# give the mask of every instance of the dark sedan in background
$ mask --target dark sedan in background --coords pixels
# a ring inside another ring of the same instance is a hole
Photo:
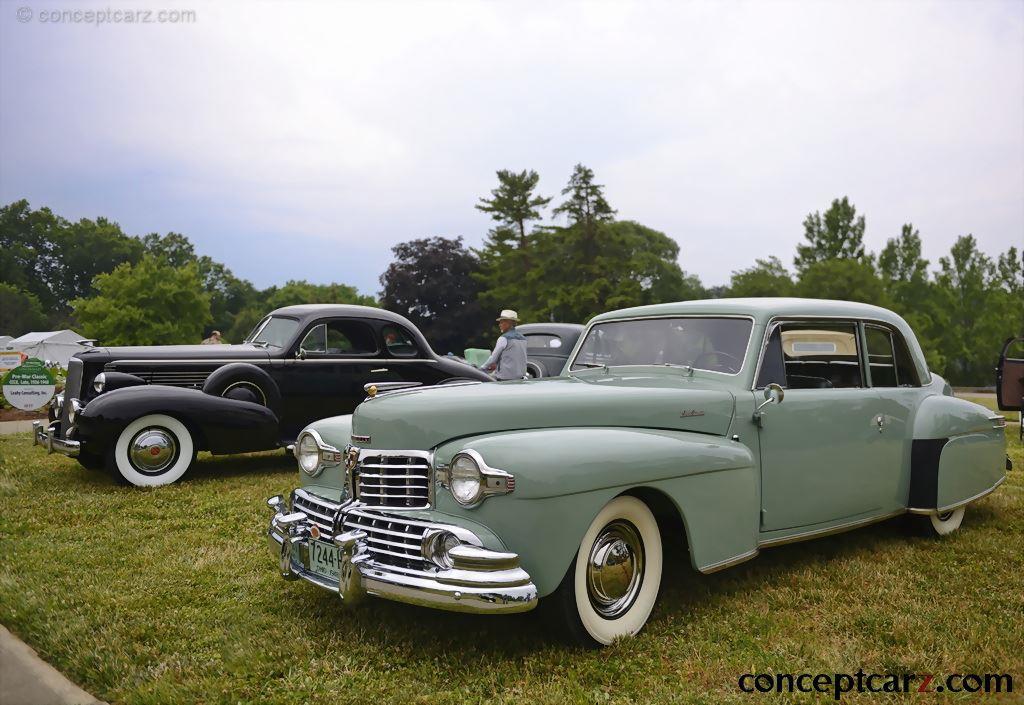
[[[491,376],[462,362],[437,355],[410,320],[382,309],[348,305],[301,305],[277,309],[264,318],[242,344],[134,347],[97,347],[76,355],[70,362],[65,390],[52,407],[50,424],[36,423],[35,438],[49,450],[76,457],[84,467],[107,466],[128,483],[144,486],[169,484],[184,475],[199,449],[224,454],[271,449],[292,443],[301,429],[315,420],[351,412],[366,396],[364,389],[371,382],[381,388],[492,380]]]
[[[550,377],[560,375],[566,360],[571,353],[584,329],[584,325],[563,323],[531,323],[518,325],[515,329],[527,339],[527,373],[530,378]]]

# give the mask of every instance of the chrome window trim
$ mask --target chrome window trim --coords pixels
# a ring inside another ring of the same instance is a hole
[[[871,323],[898,332],[889,322],[870,317],[854,316],[846,318],[834,316],[793,314],[782,316],[771,316],[765,325],[765,330],[762,336],[757,364],[755,368],[750,390],[755,391],[764,388],[756,386],[761,369],[765,350],[770,333],[774,331],[774,325],[789,321],[799,321],[803,320],[818,321],[852,322],[854,325]],[[928,369],[929,381],[922,381],[919,388],[927,385],[931,380],[931,373]],[[869,389],[872,387],[865,387],[853,388],[848,387],[835,390],[850,389]],[[791,391],[797,392],[806,390],[787,390],[787,393]],[[858,347],[861,345],[858,335]],[[911,349],[907,344],[908,353]]]
[[[754,316],[749,314],[709,314],[665,314],[608,319],[599,321],[591,321],[581,334],[563,369],[566,374],[584,371],[572,369],[587,337],[594,326],[610,323],[643,320],[700,318],[735,319],[748,320],[752,323],[744,349],[741,368],[736,373],[726,373],[697,367],[692,369],[728,377],[738,377],[743,373],[750,353],[750,345],[757,322]],[[662,367],[653,363],[642,365],[611,365],[610,368]],[[672,365],[671,367],[682,369],[682,365]]]
[[[865,354],[868,358],[869,368],[870,371],[870,353],[867,347],[867,340],[866,329],[870,327],[885,331],[890,334],[890,346],[892,350],[893,367],[897,382],[896,387],[877,387],[883,389],[915,389],[925,386],[919,379],[916,384],[905,386],[901,384],[895,344],[895,337],[899,336],[902,343],[909,356],[910,352],[910,348],[901,332],[891,325],[873,321],[864,321],[865,333]],[[914,376],[917,377],[916,365],[913,365]],[[873,380],[870,386],[874,388]]]

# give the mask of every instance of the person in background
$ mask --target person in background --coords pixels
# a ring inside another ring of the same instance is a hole
[[[497,320],[501,334],[490,357],[481,365],[481,369],[493,373],[499,381],[517,379],[523,379],[526,375],[527,353],[527,342],[525,337],[514,329],[519,320],[516,311],[507,309],[502,311]]]
[[[217,330],[214,330],[209,337],[203,340],[202,345],[219,344],[223,344],[223,341],[221,337],[221,332]]]

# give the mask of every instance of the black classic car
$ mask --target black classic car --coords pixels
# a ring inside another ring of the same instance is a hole
[[[224,454],[271,449],[292,443],[300,430],[315,420],[351,412],[366,396],[366,385],[388,388],[492,380],[489,375],[460,361],[438,356],[410,320],[385,310],[355,305],[301,305],[276,309],[262,320],[242,344],[135,347],[96,347],[78,354],[70,361],[64,393],[51,404],[50,423],[35,422],[35,440],[51,451],[73,456],[88,469],[106,466],[130,484],[145,486],[169,484],[184,475],[199,449]]]
[[[527,374],[530,378],[550,377],[560,375],[566,361],[583,331],[585,327],[579,324],[557,323],[530,323],[518,325],[515,329],[526,338],[528,355]]]

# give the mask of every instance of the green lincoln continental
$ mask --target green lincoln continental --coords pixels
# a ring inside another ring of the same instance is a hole
[[[294,445],[302,483],[288,498],[272,497],[268,540],[284,579],[302,579],[337,593],[349,605],[368,595],[443,609],[482,613],[530,611],[541,599],[560,615],[570,635],[588,644],[606,644],[642,629],[658,596],[664,560],[689,562],[706,574],[753,559],[762,548],[852,529],[908,512],[923,531],[942,536],[958,530],[968,504],[995,490],[1006,478],[1005,418],[953,396],[949,385],[930,370],[909,324],[889,310],[850,302],[795,299],[732,299],[673,303],[614,311],[591,319],[559,377],[375,392],[350,415],[325,419],[307,426]]]

